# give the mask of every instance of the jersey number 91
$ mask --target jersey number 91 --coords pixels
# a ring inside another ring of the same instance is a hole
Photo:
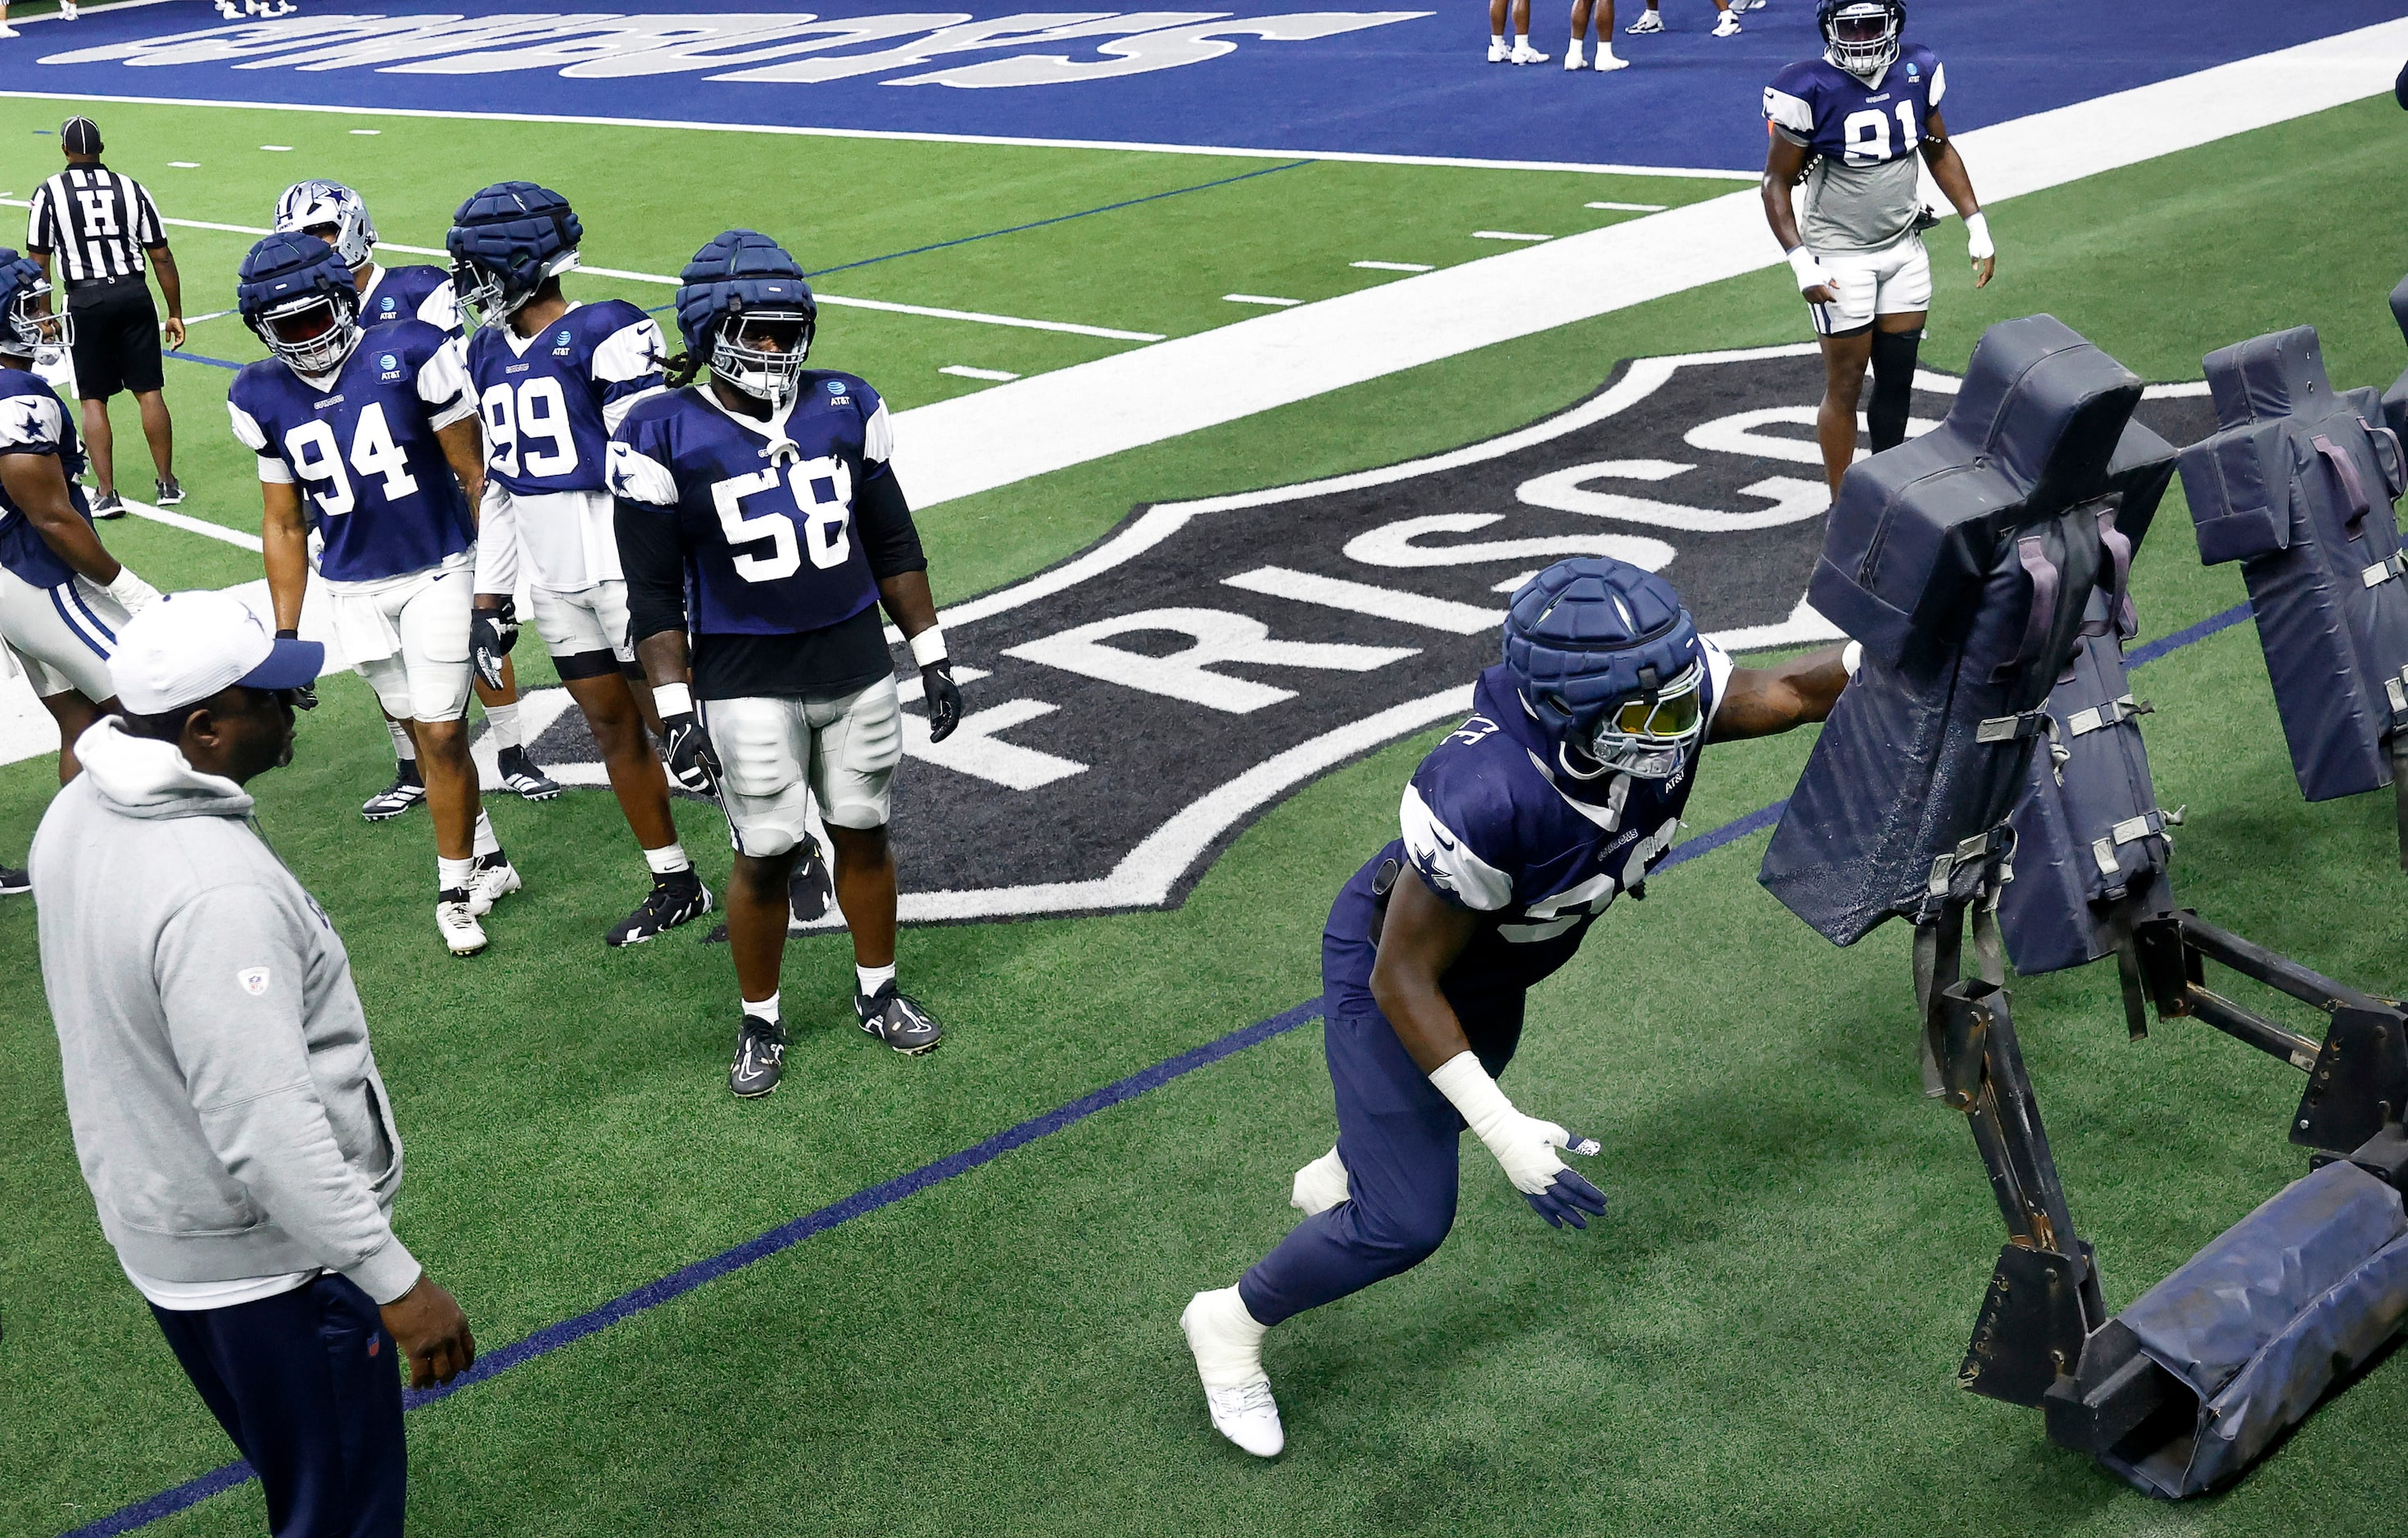
[[[724,540],[730,548],[769,539],[768,553],[734,554],[731,564],[738,576],[749,582],[777,582],[799,571],[806,552],[813,568],[826,569],[842,566],[851,554],[850,534],[852,478],[848,466],[835,457],[824,456],[794,462],[783,473],[796,509],[802,512],[799,549],[795,516],[780,508],[747,516],[741,506],[743,498],[776,490],[781,473],[775,466],[715,482],[710,490]],[[824,483],[829,495],[820,495]]]

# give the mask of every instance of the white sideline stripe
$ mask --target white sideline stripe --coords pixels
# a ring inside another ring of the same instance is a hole
[[[1472,232],[1471,238],[1505,241],[1534,242],[1547,241],[1556,238],[1551,235],[1517,232],[1484,230]]]
[[[1437,269],[1431,265],[1371,260],[1353,261],[1351,266],[1364,269],[1414,273],[1426,273]]]
[[[1283,308],[1299,307],[1304,301],[1274,296],[1242,294],[1229,294],[1223,296],[1225,302],[1251,304]]]
[[[689,131],[1023,148],[1063,149],[1267,160],[1322,160],[1346,163],[1606,175],[1663,179],[1759,181],[1759,171],[1590,163],[1393,154],[1372,152],[1192,145],[1135,141],[1009,137],[582,115],[529,114],[74,93],[0,91],[0,99],[47,100],[372,116],[393,118],[673,129]]]
[[[1014,328],[1039,330],[1119,340],[1151,343],[1165,340],[1165,335],[1120,329],[844,296],[820,292],[813,295],[818,305],[870,309]],[[681,280],[666,275],[580,265],[576,270],[602,277],[678,286]],[[211,222],[163,217],[162,223],[181,227],[257,236],[272,233],[267,228]],[[377,241],[378,250],[448,258],[448,251],[383,240]],[[29,202],[0,195],[0,206],[30,208]],[[1300,303],[1275,300],[1270,303]]]
[[[146,520],[222,541],[256,553],[264,552],[264,543],[260,536],[135,500],[120,493],[121,501],[129,513]]]
[[[1663,211],[1666,206],[1617,201],[1590,201],[1584,206],[1590,209],[1615,211],[1656,212]]]
[[[200,168],[200,163],[196,163],[178,161],[172,161],[167,163],[171,168]]]
[[[1010,381],[1023,377],[1018,374],[1007,371],[955,365],[940,367],[938,371],[942,374],[976,380],[993,381]]]
[[[1377,378],[1783,264],[1754,188],[1244,321],[898,413],[894,422],[917,506],[928,507],[1288,405]],[[1956,136],[1986,202],[1994,203],[2389,91],[2393,68],[2383,62],[2408,53],[2408,19],[2387,22]]]
[[[1460,635],[1476,635],[1494,629],[1503,622],[1506,611],[1275,567],[1266,567],[1224,579],[1222,585]]]
[[[259,149],[265,151],[276,152],[290,152],[294,147],[286,145],[260,145]]]

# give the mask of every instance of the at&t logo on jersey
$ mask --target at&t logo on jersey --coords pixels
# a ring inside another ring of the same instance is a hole
[[[389,317],[394,315],[397,311],[397,302],[392,295],[386,295],[380,299],[380,313]]]
[[[377,360],[380,379],[386,381],[399,380],[402,376],[399,357],[393,352],[380,353]]]

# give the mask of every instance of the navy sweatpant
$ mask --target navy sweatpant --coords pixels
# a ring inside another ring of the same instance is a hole
[[[151,1310],[184,1370],[216,1418],[259,1476],[265,1488],[270,1531],[279,1538],[403,1538],[406,1459],[397,1350],[369,1296],[342,1275],[327,1273],[303,1287],[268,1299],[210,1311]]]
[[[1412,1058],[1366,989],[1329,978],[1326,965],[1326,1055],[1334,1090],[1340,1131],[1338,1149],[1348,1174],[1349,1200],[1300,1222],[1271,1253],[1245,1272],[1239,1284],[1240,1297],[1254,1320],[1268,1325],[1350,1294],[1419,1264],[1439,1248],[1451,1228],[1456,1206],[1461,1116]],[[1457,1004],[1475,1055],[1493,1077],[1501,1074],[1519,1042],[1524,998],[1517,991],[1474,1013]]]

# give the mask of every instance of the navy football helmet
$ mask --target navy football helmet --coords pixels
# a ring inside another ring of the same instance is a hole
[[[1827,44],[1826,56],[1831,64],[1870,83],[1875,82],[1899,54],[1905,14],[1904,0],[1819,0],[1816,12],[1818,27]]]
[[[72,318],[64,312],[51,313],[47,303],[52,288],[37,263],[11,249],[0,247],[0,352],[29,357],[41,346],[71,346],[73,338]]]
[[[237,307],[244,320],[275,355],[301,374],[316,376],[332,372],[346,359],[363,333],[358,321],[360,300],[351,267],[332,247],[307,233],[273,233],[254,244],[238,271]]]
[[[675,303],[678,323],[690,354],[706,359],[711,371],[738,390],[776,405],[794,395],[816,329],[816,304],[802,268],[789,253],[769,237],[753,230],[726,230],[703,247],[682,271]]]
[[[309,233],[331,226],[335,234],[328,242],[354,272],[370,262],[378,236],[363,197],[350,187],[328,180],[312,180],[289,186],[279,199],[273,224],[274,231]]]
[[[531,299],[546,280],[577,266],[582,223],[561,194],[529,181],[515,180],[491,185],[469,197],[456,211],[445,244],[453,260],[453,284],[462,303],[474,309],[481,326],[501,326]]]
[[[1704,650],[1696,625],[1667,581],[1611,556],[1584,556],[1563,561],[1538,574],[1515,593],[1503,631],[1503,657],[1527,711],[1556,743],[1558,767],[1584,781],[1613,772],[1653,781],[1677,775],[1705,733]]]

